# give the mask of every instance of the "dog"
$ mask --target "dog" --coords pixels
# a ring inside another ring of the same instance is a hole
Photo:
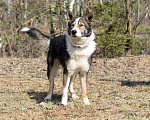
[[[90,105],[90,103],[88,97],[86,81],[87,81],[87,77],[90,67],[92,63],[92,56],[96,48],[96,44],[94,40],[95,39],[95,35],[92,28],[92,24],[94,13],[90,12],[85,16],[87,17],[75,17],[75,16],[69,9],[67,13],[68,17],[68,29],[65,35],[63,35],[56,37],[52,39],[48,36],[45,35],[38,30],[34,28],[28,28],[26,27],[21,29],[22,32],[26,32],[27,33],[34,38],[38,39],[39,34],[45,40],[47,45],[49,45],[49,49],[47,57],[47,76],[49,80],[50,83],[49,92],[45,100],[51,100],[53,92],[54,84],[54,79],[57,73],[57,71],[62,65],[63,71],[63,93],[61,102],[63,105],[67,105],[68,97],[68,92],[69,90],[73,99],[79,98],[77,97],[73,88],[73,81],[75,74],[79,74],[79,78],[80,78],[83,97],[83,101],[86,105]]]

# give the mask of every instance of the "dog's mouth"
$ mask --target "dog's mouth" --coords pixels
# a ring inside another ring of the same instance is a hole
[[[81,39],[82,37],[83,36],[79,36],[71,34],[71,37]]]
[[[79,37],[75,35],[71,35],[71,36],[77,38],[75,37]]]

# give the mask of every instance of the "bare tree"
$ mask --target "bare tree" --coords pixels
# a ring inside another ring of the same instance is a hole
[[[126,32],[130,34],[129,35],[133,34],[131,32],[131,20],[132,22],[131,17],[131,11],[130,0],[125,0],[126,8],[126,16],[127,24],[127,28]]]
[[[0,57],[2,57],[2,47],[1,36],[0,37]]]
[[[10,13],[11,9],[10,11],[11,5],[11,0],[7,0],[8,8],[8,14],[10,14]]]
[[[27,17],[27,10],[28,4],[28,0],[25,0],[25,4],[24,2],[25,6],[24,4],[25,8],[24,19],[28,18]]]
[[[67,25],[67,16],[66,12],[67,14],[66,7],[66,0],[63,1],[63,6],[64,10],[65,14],[64,12],[65,21],[66,27]]]
[[[69,10],[72,11],[73,11],[73,5],[75,4],[75,0],[72,0],[69,6]]]
[[[99,1],[101,7],[101,11],[103,8],[103,2],[104,1],[100,0]]]
[[[137,5],[137,23],[139,20],[139,12],[140,0],[138,0]]]
[[[146,12],[144,13],[143,13],[141,17],[139,17],[138,21],[134,27],[134,30],[138,29],[137,28],[144,18],[146,18],[144,19],[148,18],[149,15],[150,17],[149,12],[149,4],[147,2],[145,8]],[[150,18],[149,17],[149,19],[150,19]]]

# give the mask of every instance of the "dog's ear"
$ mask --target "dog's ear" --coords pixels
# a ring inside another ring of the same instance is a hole
[[[67,20],[68,22],[72,21],[75,17],[73,13],[69,10],[67,12],[68,17]]]
[[[95,13],[91,12],[87,14],[85,18],[85,20],[89,23],[87,24],[92,25],[93,22],[94,14]]]

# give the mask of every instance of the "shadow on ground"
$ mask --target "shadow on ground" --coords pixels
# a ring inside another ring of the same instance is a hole
[[[121,86],[128,86],[132,87],[140,85],[144,85],[142,86],[146,85],[150,85],[150,81],[137,81],[123,80],[119,80],[105,79],[101,79],[98,81],[105,81],[116,82],[120,82],[121,84]]]
[[[27,93],[30,97],[30,99],[32,99],[36,100],[37,103],[39,103],[43,102],[45,97],[47,96],[47,92],[38,92],[32,91],[28,91]],[[61,101],[61,99],[62,95],[58,94],[53,94],[51,102],[54,104],[56,104]]]

